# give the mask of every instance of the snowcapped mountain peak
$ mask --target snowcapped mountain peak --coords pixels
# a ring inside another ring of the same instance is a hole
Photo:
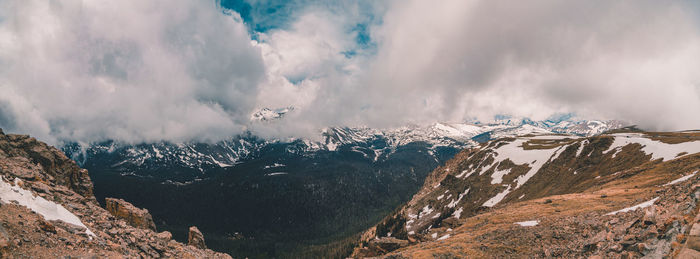
[[[254,122],[257,121],[270,121],[279,119],[283,118],[285,114],[294,110],[294,107],[289,107],[279,108],[277,109],[263,108],[256,112],[252,114],[250,120]]]
[[[318,152],[338,152],[350,150],[359,153],[375,162],[385,159],[396,152],[400,147],[415,143],[422,143],[432,152],[441,147],[460,149],[474,146],[479,142],[485,142],[493,139],[526,135],[563,134],[582,136],[596,135],[612,129],[620,128],[624,125],[620,121],[575,120],[567,116],[565,120],[534,121],[526,118],[513,119],[509,117],[502,116],[495,122],[484,124],[477,122],[464,123],[442,122],[425,125],[411,125],[388,129],[377,129],[366,127],[330,127],[320,130],[320,140],[316,141],[308,139],[261,139],[251,133],[215,143],[147,143],[132,145],[110,141],[88,145],[75,143],[64,146],[63,150],[72,158],[80,163],[97,158],[106,159],[116,168],[126,168],[130,171],[141,168],[169,164],[183,168],[188,168],[203,172],[210,168],[230,167],[244,160],[254,158],[270,145],[284,145],[287,152],[305,156],[312,156]],[[279,109],[262,109],[251,116],[254,121],[271,123],[293,110],[293,106]]]

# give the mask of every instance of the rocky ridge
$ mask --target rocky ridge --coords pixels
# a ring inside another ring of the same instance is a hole
[[[57,149],[24,135],[5,135],[0,129],[0,258],[53,258],[57,256],[83,257],[134,258],[151,258],[156,257],[179,258],[230,258],[230,256],[199,247],[176,242],[168,232],[157,233],[151,227],[152,223],[135,227],[129,224],[127,220],[114,216],[99,205],[92,194],[92,185],[86,170],[80,168]],[[127,211],[124,207],[116,211]],[[139,211],[136,207],[129,210]]]
[[[682,244],[692,250],[697,234],[690,228],[697,222],[700,174],[700,132],[695,131],[667,133],[648,132],[626,129],[592,137],[579,137],[568,135],[532,135],[494,140],[460,153],[428,176],[422,189],[405,205],[364,234],[360,245],[355,250],[353,257],[381,256],[390,258],[479,257],[493,258],[514,257],[550,257],[655,258],[691,254]]]
[[[578,120],[566,117],[566,119],[534,121],[525,118],[501,120],[489,123],[471,122],[449,123],[435,123],[427,125],[410,125],[402,127],[386,129],[377,129],[365,127],[332,127],[323,129],[315,139],[263,139],[249,133],[214,143],[172,143],[166,142],[131,144],[114,141],[106,141],[99,143],[66,143],[61,149],[81,165],[99,160],[107,161],[114,168],[119,168],[127,172],[149,170],[168,166],[194,169],[202,172],[215,168],[230,167],[260,155],[265,149],[274,144],[283,144],[287,152],[312,156],[319,152],[336,151],[344,146],[350,147],[376,162],[385,159],[400,147],[417,142],[427,143],[433,151],[441,147],[451,147],[463,149],[494,138],[509,137],[533,133],[562,133],[583,136],[591,136],[605,131],[622,127],[624,123],[614,120],[605,121],[587,120]],[[286,108],[278,112],[265,108],[252,117],[268,118],[260,121],[272,122],[282,118],[285,113],[294,109]]]

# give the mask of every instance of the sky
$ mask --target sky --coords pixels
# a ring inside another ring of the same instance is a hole
[[[700,129],[700,9],[694,1],[602,1],[402,0],[371,1],[269,0],[154,0],[150,1],[0,0],[0,128],[7,132],[30,134],[51,144],[66,141],[92,142],[110,139],[128,142],[175,141],[217,141],[248,131],[267,137],[302,137],[317,134],[320,128],[332,126],[364,126],[382,128],[437,122],[487,121],[500,114],[543,120],[553,114],[572,113],[585,118],[624,120],[650,130]],[[284,119],[274,123],[250,123],[251,114],[263,108],[279,108],[295,107]]]

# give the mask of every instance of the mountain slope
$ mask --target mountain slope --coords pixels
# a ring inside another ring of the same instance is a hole
[[[132,145],[112,141],[93,145],[70,145],[63,149],[90,172],[95,185],[95,195],[101,200],[106,197],[122,198],[151,211],[158,228],[170,231],[177,240],[185,240],[190,225],[197,225],[207,237],[210,248],[229,253],[236,257],[329,257],[345,255],[351,248],[351,239],[380,220],[418,191],[428,173],[462,149],[477,145],[476,136],[480,140],[495,136],[509,136],[532,133],[551,133],[560,122],[537,122],[523,119],[498,124],[438,123],[422,126],[415,125],[385,130],[366,128],[327,128],[322,131],[318,140],[302,139],[280,140],[262,139],[250,134],[215,143],[147,143]],[[260,123],[274,123],[285,118],[276,111],[270,110],[260,114]],[[313,248],[330,244],[336,247],[327,249],[336,252],[308,254]],[[585,121],[568,121],[573,125],[584,125]],[[615,122],[609,122],[608,127],[616,127]],[[179,213],[184,210],[192,213]]]
[[[228,255],[179,243],[171,239],[171,234],[167,232],[157,233],[151,229],[145,229],[129,226],[129,221],[116,218],[100,206],[93,195],[91,181],[86,170],[80,168],[57,149],[24,135],[5,135],[0,129],[0,223],[0,258],[52,258],[64,256],[71,257],[147,258],[156,257],[187,258],[231,258]]]
[[[493,257],[518,255],[524,257],[557,256],[572,257],[596,254],[605,256],[610,248],[617,254],[624,252],[642,255],[652,253],[667,254],[671,252],[669,243],[675,240],[678,231],[686,230],[687,222],[661,222],[657,228],[669,229],[671,223],[677,233],[650,237],[630,236],[629,243],[650,245],[651,249],[633,250],[630,244],[608,241],[593,246],[589,243],[581,242],[601,233],[604,222],[616,217],[604,215],[609,212],[656,198],[651,204],[666,218],[681,217],[696,213],[694,209],[686,211],[685,203],[694,208],[697,199],[693,185],[700,176],[695,174],[700,168],[700,132],[659,133],[620,131],[615,133],[585,138],[557,135],[508,138],[491,141],[479,147],[463,151],[428,176],[423,187],[408,203],[365,234],[363,245],[355,251],[354,257],[382,254],[410,243],[414,245],[396,251],[397,255],[416,257],[428,255],[477,256]],[[619,223],[634,218],[634,213],[629,214],[620,213]],[[634,234],[638,225],[630,224],[623,229],[629,234]],[[686,175],[686,180],[678,184],[663,185]],[[536,224],[536,227],[520,227],[516,221],[526,226]],[[524,235],[534,235],[536,238],[519,238]]]

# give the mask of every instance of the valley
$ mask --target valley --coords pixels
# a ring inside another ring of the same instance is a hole
[[[432,259],[475,258],[700,259],[700,36],[700,1],[630,1],[368,0],[350,1],[308,0],[93,0],[0,0],[0,258],[175,258]]]
[[[157,227],[172,232],[175,239],[185,240],[189,225],[197,225],[207,237],[211,248],[239,257],[343,257],[351,252],[361,232],[375,224],[411,198],[420,188],[430,172],[450,159],[462,149],[477,146],[479,141],[522,134],[551,134],[556,131],[592,135],[603,129],[620,127],[620,122],[555,121],[536,122],[524,119],[506,119],[493,124],[437,124],[421,127],[412,126],[389,130],[362,128],[331,128],[321,131],[321,141],[298,139],[290,141],[266,140],[249,135],[213,144],[200,143],[184,144],[162,143],[131,145],[109,142],[90,146],[66,145],[63,150],[89,171],[95,186],[95,195],[100,202],[106,197],[122,198],[152,211]]]
[[[639,257],[686,256],[697,252],[695,232],[689,231],[700,223],[698,208],[700,201],[700,134],[696,131],[672,132],[647,132],[628,127],[590,136],[533,132],[490,140],[461,150],[447,146],[433,146],[426,142],[414,142],[399,146],[384,158],[375,160],[357,152],[357,145],[339,145],[333,150],[317,150],[313,154],[289,152],[290,146],[305,142],[268,144],[235,165],[201,171],[197,168],[181,168],[183,173],[172,179],[167,173],[143,170],[149,174],[126,173],[123,162],[100,168],[97,160],[84,164],[91,172],[80,169],[64,156],[26,136],[10,135],[6,138],[3,178],[16,179],[13,184],[3,183],[2,188],[58,201],[73,217],[42,223],[41,219],[30,219],[42,229],[38,235],[23,235],[24,240],[44,240],[41,246],[27,247],[21,239],[0,247],[0,251],[17,255],[65,248],[52,243],[51,226],[65,228],[68,234],[59,234],[81,249],[61,250],[65,253],[90,254],[131,253],[149,257],[159,254],[202,253],[197,250],[181,250],[175,240],[192,244],[192,225],[203,232],[208,248],[236,257],[261,258],[382,257],[391,258],[480,257]],[[101,207],[106,197],[120,198],[146,210],[156,226],[147,228],[133,223],[109,223],[112,219]],[[27,202],[11,203],[17,198],[2,190],[0,204],[14,213],[24,214],[23,205],[45,214]],[[5,220],[9,231],[22,231],[24,223]],[[173,239],[165,246],[154,243],[158,238]],[[27,158],[39,161],[38,167],[23,163]],[[76,233],[71,224],[83,229],[87,234]],[[99,242],[114,242],[112,247]],[[93,233],[99,243],[91,242]]]

